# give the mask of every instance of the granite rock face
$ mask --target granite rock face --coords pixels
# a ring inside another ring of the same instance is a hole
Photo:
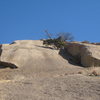
[[[70,42],[66,44],[66,48],[65,49],[67,53],[68,53],[76,59],[78,60],[76,62],[81,64],[83,66],[87,67],[100,66],[100,46],[98,45],[89,44],[85,43],[75,42]]]
[[[35,40],[18,40],[10,44],[6,44],[0,45],[0,66],[9,66],[10,68],[14,68],[26,66],[34,66],[34,67],[39,66],[44,66],[43,70],[44,69],[48,69],[46,67],[46,62],[48,65],[49,70],[51,68],[54,68],[49,65],[55,66],[56,63],[56,66],[60,66],[65,65],[65,60],[63,63],[63,58],[58,55],[59,51],[54,50],[56,51],[49,49],[51,48],[45,48],[45,46],[43,46],[42,41]],[[65,50],[67,51],[64,53],[68,53],[73,57],[74,57],[76,63],[77,63],[85,67],[89,67],[98,66],[96,67],[100,66],[100,45],[89,44],[85,43],[77,42],[67,42]],[[37,67],[37,71],[39,68]],[[50,64],[47,63],[49,62]],[[40,69],[42,70],[41,67]]]
[[[17,67],[22,67],[27,68],[25,67],[34,68],[34,71],[41,71],[56,70],[62,68],[62,66],[66,65],[67,61],[65,60],[59,55],[58,54],[59,51],[50,49],[51,48],[47,48],[44,46],[43,45],[42,41],[34,40],[18,40],[10,44],[4,44],[2,45],[0,50],[1,50],[0,60],[1,64],[0,65],[3,66],[8,66],[12,68],[12,67],[16,68]]]
[[[80,62],[85,65],[91,66],[95,64],[99,65],[99,46],[83,44],[79,43],[68,43],[66,47],[66,51],[62,52],[58,50],[52,49],[51,47],[47,47],[43,46],[42,41],[36,40],[19,40],[9,44],[2,44],[0,47],[0,100],[100,100],[100,77],[90,77],[86,69],[89,69],[87,68],[81,67],[76,65],[70,64],[68,60],[64,58],[65,53],[70,53],[70,56],[73,56],[74,58],[80,60],[77,62]],[[96,70],[100,72],[100,68],[99,66]],[[16,68],[17,66],[17,69],[10,69],[12,68]],[[98,59],[98,62],[95,60],[94,59]],[[64,54],[61,55],[60,52]],[[92,58],[93,62],[91,60]],[[3,68],[6,67],[8,68]]]

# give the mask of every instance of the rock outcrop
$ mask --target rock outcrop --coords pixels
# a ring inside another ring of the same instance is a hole
[[[46,63],[49,62],[51,63],[48,66],[49,70],[51,68],[54,68],[50,66],[53,65],[55,66],[55,61],[57,65],[56,66],[61,66],[65,64],[65,62],[63,63],[61,63],[61,57],[60,60],[58,56],[58,52],[56,49],[55,51],[50,48],[45,49],[45,46],[43,46],[42,41],[25,40],[19,40],[14,42],[10,44],[4,44],[0,46],[0,66],[7,66],[11,68],[14,68],[26,66],[39,66],[41,62],[42,67],[43,66],[46,67]],[[72,57],[75,63],[76,63],[83,66],[87,67],[96,66],[100,66],[100,46],[98,45],[84,43],[78,42],[69,42],[66,44],[65,53],[71,54],[69,55],[72,56]],[[58,58],[60,61],[57,61]],[[56,56],[52,56],[55,55],[56,53]],[[47,57],[48,55],[48,59]],[[38,60],[38,64],[37,62]],[[38,70],[38,67],[37,68]]]
[[[76,63],[78,58],[78,63],[82,62],[81,63],[87,66],[89,63],[90,67],[92,64],[91,59],[95,59],[95,57],[98,61],[97,64],[99,64],[99,46],[93,46],[88,44],[88,45],[80,43],[68,43],[66,47],[66,51],[62,50],[59,53],[59,50],[52,49],[51,47],[47,47],[43,46],[42,41],[35,40],[19,40],[9,44],[5,44],[1,45],[0,52],[0,100],[100,100],[100,77],[90,77],[90,75],[96,75],[94,76],[100,75],[100,74],[96,73],[96,70],[100,71],[100,67],[92,71],[92,68],[91,71],[92,73],[87,72],[87,68],[82,67],[75,65],[70,64],[66,58],[65,52],[67,54],[69,51],[69,58],[75,58]],[[17,66],[18,68],[13,70],[11,69],[13,66]],[[93,60],[95,63],[97,62]],[[8,67],[6,68],[3,67]]]
[[[66,49],[65,47],[66,53],[68,53],[75,59],[76,63],[81,64],[83,66],[87,67],[100,66],[100,46],[98,45],[89,44],[85,43],[75,42],[70,42],[66,44]]]
[[[31,68],[35,70],[33,71],[39,71],[37,72],[42,71],[40,72],[44,71],[51,71],[49,70],[53,71],[64,67],[61,66],[65,66],[68,62],[64,59],[58,54],[60,52],[57,50],[52,50],[51,48],[47,48],[44,46],[43,45],[42,41],[34,40],[36,41],[32,40],[19,40],[17,41],[16,41],[10,44],[3,44],[1,48],[3,50],[1,50],[2,52],[0,57],[0,61],[2,66],[7,66],[12,67],[12,65],[14,65],[20,68],[24,67],[25,68]]]

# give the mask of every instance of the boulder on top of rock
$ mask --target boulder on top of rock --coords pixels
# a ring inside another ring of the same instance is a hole
[[[65,48],[66,52],[67,53],[68,53],[77,60],[76,63],[78,63],[82,65],[83,66],[87,67],[100,66],[100,46],[98,45],[89,44],[85,43],[75,42],[71,42],[67,43]]]

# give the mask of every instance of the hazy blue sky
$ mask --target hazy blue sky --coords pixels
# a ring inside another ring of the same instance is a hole
[[[75,38],[75,40],[79,41],[88,40],[92,42],[100,42],[100,0],[0,0],[0,43],[9,43],[15,40],[32,39],[37,39],[44,38],[45,36],[44,30],[48,29],[47,30],[51,33],[66,32],[71,32]]]

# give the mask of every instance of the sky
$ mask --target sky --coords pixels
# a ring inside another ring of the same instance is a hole
[[[16,40],[37,40],[46,38],[45,32],[43,31],[48,30],[48,32],[54,34],[54,35],[60,32],[70,32],[74,37],[75,41],[82,41],[87,40],[91,42],[100,42],[100,0],[0,0],[0,44],[3,43],[10,43]]]

